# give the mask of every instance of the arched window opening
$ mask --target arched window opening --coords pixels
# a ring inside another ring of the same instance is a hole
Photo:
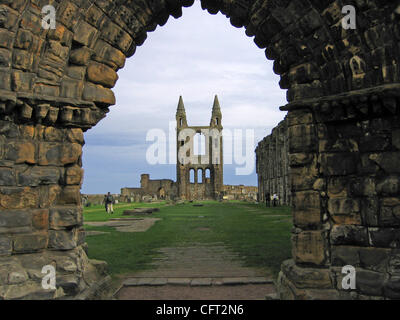
[[[206,140],[204,135],[200,133],[196,133],[195,137],[194,135],[193,147],[194,151],[194,155],[206,155]]]
[[[197,181],[199,182],[197,183],[203,183],[203,171],[202,169],[198,169],[197,173],[198,177]]]
[[[194,169],[190,169],[190,183],[195,183],[195,171]]]

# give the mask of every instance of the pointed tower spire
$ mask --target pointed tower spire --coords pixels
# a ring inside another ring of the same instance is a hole
[[[215,95],[213,107],[212,111],[212,115],[210,125],[212,125],[220,127],[221,125],[222,115],[219,102],[218,97],[219,96]]]
[[[186,114],[183,99],[180,95],[177,109],[176,114],[177,127],[179,128],[183,126],[187,126]]]
[[[177,111],[177,114],[179,111],[183,112],[181,111],[185,112],[185,110],[182,96],[180,96],[179,99]]]

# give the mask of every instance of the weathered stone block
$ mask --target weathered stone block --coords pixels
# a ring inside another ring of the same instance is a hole
[[[82,154],[82,147],[80,144],[76,143],[64,143],[63,145],[62,143],[60,158],[60,163],[63,165],[73,164],[78,163],[79,160]]]
[[[33,107],[25,103],[21,106],[20,110],[19,117],[24,120],[30,120],[32,118],[33,112]]]
[[[371,197],[369,198],[364,198],[360,200],[361,206],[361,214],[364,226],[378,226],[379,206],[379,201],[377,197]]]
[[[83,20],[80,20],[73,30],[74,33],[73,40],[85,46],[90,46],[96,39],[98,33],[97,29],[92,26]]]
[[[10,187],[0,187],[0,206],[6,209],[17,209],[36,208],[39,203],[38,190],[34,188],[24,187],[26,188]]]
[[[50,228],[56,230],[60,230],[64,229],[68,227],[78,226],[82,224],[83,220],[82,211],[77,207],[58,207],[50,209],[50,213],[49,218]]]
[[[41,185],[58,184],[60,179],[60,172],[59,168],[53,167],[44,167],[36,166],[32,168],[23,168],[23,170],[18,172],[18,186],[30,186],[32,187]]]
[[[31,142],[13,141],[11,142],[10,142],[6,145],[5,158],[13,161],[17,164],[26,163],[30,164],[34,164],[36,163],[35,158],[35,145]]]
[[[359,254],[361,265],[361,267],[366,269],[383,273],[386,271],[386,267],[388,263],[391,252],[391,250],[389,249],[377,248],[368,247],[359,249]]]
[[[320,201],[320,197],[318,192],[312,191],[306,191],[304,192],[296,192],[293,198],[293,210],[294,224],[300,228],[313,226],[314,227],[321,225]]]
[[[360,260],[359,253],[361,248],[359,247],[347,246],[332,246],[331,253],[331,262],[333,266],[338,266],[342,267],[347,265],[351,265],[355,267],[360,265]]]
[[[293,260],[286,260],[281,264],[281,269],[288,278],[292,281],[297,288],[311,288],[328,289],[332,288],[332,284],[330,278],[330,274],[329,269],[322,269],[312,268],[300,267],[295,264]]]
[[[6,49],[1,49],[0,47],[0,67],[9,68],[11,65],[11,51],[10,51]]]
[[[356,286],[359,291],[363,294],[375,296],[383,296],[384,275],[383,273],[375,272],[362,269],[356,269]]]
[[[308,166],[302,167],[296,167],[290,168],[290,183],[292,191],[311,190],[315,182],[318,178],[319,172],[318,174],[318,169],[316,165],[316,161]]]
[[[55,107],[50,107],[49,111],[46,118],[47,123],[52,124],[54,124],[57,120],[59,112],[59,108]]]
[[[87,47],[80,47],[82,48],[72,50],[70,56],[70,62],[72,62],[74,64],[84,66],[88,64],[92,55],[92,50]]]
[[[33,40],[33,35],[29,30],[19,29],[16,37],[14,47],[22,49],[27,50],[31,47]]]
[[[400,226],[400,198],[384,198],[381,203],[379,221],[379,225],[385,227],[396,227]]]
[[[352,196],[361,197],[371,197],[376,196],[376,192],[375,179],[374,179],[370,177],[355,177],[357,178],[352,178],[350,182],[350,187],[349,189]]]
[[[14,237],[13,244],[13,251],[16,253],[23,253],[36,252],[45,249],[47,246],[47,235],[45,234],[31,234],[27,235],[19,235]]]
[[[77,143],[81,145],[85,144],[84,143],[84,138],[83,134],[82,129],[78,128],[70,128],[72,129],[68,129],[66,133],[67,140],[72,143]]]
[[[77,247],[77,242],[76,231],[77,230],[74,229],[70,230],[49,230],[49,242],[48,246],[50,249],[61,250],[71,250]]]
[[[10,168],[1,168],[0,166],[0,185],[3,186],[15,186],[16,184],[16,178],[14,170],[13,170]]]
[[[9,70],[9,68],[1,68],[0,66],[0,76],[2,80],[0,83],[0,89],[7,90],[11,90],[11,76]]]
[[[0,234],[9,233],[14,233],[29,232],[31,229],[31,214],[26,211],[4,211],[0,213]]]
[[[64,133],[63,131],[57,128],[49,126],[50,127],[46,127],[44,131],[44,139],[49,142],[62,142]]]
[[[110,105],[114,105],[115,103],[115,97],[113,92],[109,89],[103,87],[99,85],[95,85],[90,83],[85,83],[84,87],[83,98],[84,100],[96,102],[102,104]]]
[[[400,176],[390,175],[388,175],[378,180],[376,188],[378,194],[380,195],[389,196],[396,195],[400,194]]]
[[[101,40],[98,40],[94,48],[95,54],[93,59],[96,61],[109,65],[112,69],[116,70],[120,68],[124,67],[126,58],[124,54],[119,50],[116,49],[105,42]]]
[[[314,154],[310,153],[295,153],[289,155],[289,165],[292,167],[298,166],[302,166],[306,165],[310,163],[314,160]]]
[[[61,83],[60,92],[61,97],[80,99],[82,95],[83,89],[83,81],[79,80],[64,78]]]
[[[68,186],[63,188],[57,200],[57,204],[60,205],[80,205],[81,203],[80,188],[80,186]]]
[[[335,198],[328,200],[328,210],[333,219],[335,223],[340,224],[348,224],[361,225],[361,217],[360,213],[359,202],[356,200],[348,198]]]
[[[314,125],[296,125],[288,127],[289,145],[289,152],[292,153],[312,152],[316,150],[316,142],[317,142],[315,134],[316,132]]]
[[[372,246],[384,248],[400,248],[400,229],[390,228],[368,228],[369,235],[370,239],[370,243]]]
[[[65,177],[65,181],[67,185],[79,185],[82,183],[83,175],[83,171],[80,166],[74,166],[66,169]]]
[[[356,172],[356,163],[355,154],[351,153],[335,153],[331,154],[320,154],[321,172],[325,175],[334,175],[332,176],[341,175],[348,175]]]
[[[361,226],[347,225],[334,225],[331,231],[330,236],[331,244],[336,245],[348,245],[365,246],[369,245],[368,238],[367,228]]]
[[[325,262],[325,235],[324,231],[304,231],[297,234],[292,234],[292,255],[297,263],[309,263],[317,265],[323,265]]]
[[[57,83],[57,85],[49,85],[37,82],[36,82],[33,89],[34,93],[41,94],[39,95],[51,96],[56,97],[60,95],[60,87]]]
[[[3,256],[7,256],[11,255],[12,251],[12,241],[10,237],[4,236],[0,236],[0,257]]]
[[[32,210],[32,226],[34,229],[39,231],[48,230],[49,226],[49,210],[47,209],[38,209],[36,210]]]
[[[107,66],[96,62],[91,62],[93,63],[90,63],[87,70],[87,74],[88,80],[94,83],[103,85],[104,86],[110,88],[114,87],[115,84],[118,79],[118,75],[117,74],[114,70]]]
[[[394,275],[391,275],[389,279],[385,284],[384,289],[384,295],[389,298],[392,299],[400,299],[400,275],[396,275],[398,274]]]
[[[71,78],[79,80],[83,80],[85,76],[86,72],[86,67],[84,66],[69,66],[67,69],[67,75]]]
[[[55,166],[60,165],[61,150],[61,146],[59,143],[53,142],[41,142],[39,145],[38,160],[38,164],[42,166],[55,165]]]
[[[20,69],[26,71],[32,71],[32,67],[34,58],[33,54],[29,52],[24,50],[14,49],[13,52],[13,68],[18,69]]]
[[[14,34],[4,29],[0,29],[0,47],[6,48],[10,48],[14,37]]]
[[[374,162],[386,172],[389,173],[400,173],[400,166],[398,165],[400,157],[400,152],[383,152],[385,153],[373,154],[369,155],[369,159]]]

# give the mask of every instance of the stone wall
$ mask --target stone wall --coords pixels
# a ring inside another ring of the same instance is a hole
[[[9,121],[0,121],[0,294],[0,298],[10,299],[25,298],[58,298],[68,295],[76,295],[87,289],[101,278],[101,274],[96,274],[96,264],[91,263],[86,254],[85,235],[83,228],[83,221],[80,192],[83,175],[81,153],[84,142],[82,130],[77,128],[60,129],[51,126],[26,124],[17,125]],[[47,265],[53,265],[56,269],[58,290],[43,290],[41,286],[42,268]]]
[[[133,201],[138,202],[142,201],[144,197],[147,199],[155,199],[159,200],[162,199],[169,200],[176,199],[178,195],[177,184],[173,180],[167,179],[150,179],[150,174],[142,174],[140,184],[141,182],[141,188],[121,188],[121,200],[124,201],[129,202]]]
[[[263,139],[258,145],[256,149],[256,170],[258,178],[258,184],[259,202],[265,202],[266,195],[270,195],[277,194],[281,205],[290,205],[291,201],[291,193],[289,185],[289,151],[287,124],[287,118],[286,118],[273,129],[271,134]]]
[[[226,196],[228,200],[233,200],[252,201],[257,201],[258,188],[254,186],[236,185],[224,185],[223,188],[223,193],[225,198]]]
[[[292,203],[294,229],[292,237],[292,255],[294,260],[287,261],[283,264],[280,279],[282,297],[300,299],[328,298],[365,299],[400,298],[399,270],[400,226],[399,220],[400,198],[400,126],[399,122],[400,116],[398,93],[390,91],[382,91],[382,95],[372,95],[367,98],[364,91],[356,92],[340,100],[326,101],[313,108],[296,106],[284,108],[289,110],[287,121],[289,140],[290,185],[293,196]],[[342,289],[342,268],[345,264],[356,267],[356,290],[346,290]],[[322,292],[321,288],[331,288]]]

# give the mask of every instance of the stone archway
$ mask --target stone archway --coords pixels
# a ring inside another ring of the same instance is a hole
[[[234,27],[243,27],[259,48],[265,49],[266,57],[274,60],[274,71],[281,75],[280,87],[288,90],[288,125],[292,196],[294,209],[293,260],[283,264],[280,280],[281,298],[356,298],[364,296],[400,298],[400,277],[398,248],[400,244],[399,202],[400,182],[399,160],[400,156],[398,41],[400,37],[399,10],[395,1],[353,1],[357,12],[357,30],[344,30],[341,25],[343,2],[339,0],[202,0],[202,7],[213,15],[220,11],[229,18]],[[86,256],[79,191],[82,178],[81,159],[84,131],[94,126],[104,117],[116,100],[111,89],[119,77],[116,72],[146,39],[146,34],[165,24],[170,16],[177,18],[182,15],[182,6],[191,6],[194,0],[137,0],[133,1],[101,0],[62,0],[56,3],[57,27],[54,31],[41,28],[41,2],[30,0],[2,0],[0,7],[0,298],[56,297],[54,291],[44,291],[39,284],[43,265],[52,264],[57,268],[57,283],[67,295],[86,294],[101,277],[102,264],[89,261]],[[356,293],[340,290],[340,266],[349,263],[359,268]]]

